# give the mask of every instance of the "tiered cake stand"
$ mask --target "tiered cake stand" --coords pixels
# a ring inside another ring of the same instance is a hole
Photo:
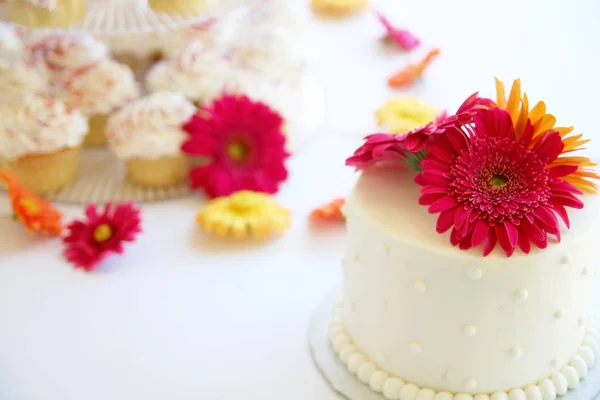
[[[216,0],[213,7],[208,12],[196,15],[181,16],[154,12],[147,4],[146,0],[89,0],[87,14],[82,20],[66,29],[67,30],[88,32],[100,38],[106,38],[110,36],[144,34],[180,29],[212,19],[243,12],[249,1],[241,0]],[[186,184],[158,189],[143,187],[131,184],[126,179],[124,165],[107,149],[86,149],[83,155],[79,176],[76,180],[58,192],[47,194],[47,198],[54,201],[83,204],[91,202],[124,201],[149,202],[183,197],[191,192]],[[310,74],[305,74],[297,94],[300,98],[299,117],[295,119],[301,123],[290,128],[288,143],[288,149],[294,154],[316,130],[324,117],[324,94],[320,86]],[[50,31],[65,30],[55,28],[36,28],[34,34]],[[0,16],[5,20],[4,6],[0,4]]]

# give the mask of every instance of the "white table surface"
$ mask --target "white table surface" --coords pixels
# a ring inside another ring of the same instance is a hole
[[[309,230],[306,217],[313,206],[348,192],[356,176],[342,164],[364,134],[374,131],[373,111],[392,93],[385,86],[386,77],[411,57],[382,50],[377,41],[381,31],[375,19],[369,13],[347,21],[318,21],[310,35],[315,55],[313,71],[326,88],[328,114],[316,137],[290,160],[291,176],[277,198],[293,210],[293,227],[282,239],[263,245],[234,245],[207,240],[194,226],[194,217],[204,200],[200,197],[143,206],[145,231],[123,257],[111,258],[102,269],[91,274],[76,271],[60,259],[61,244],[55,240],[34,240],[10,221],[7,198],[0,194],[0,400],[94,400],[281,399],[337,399],[312,364],[307,345],[308,317],[325,293],[340,281],[339,261],[344,248],[343,229]],[[545,99],[560,121],[576,126],[595,140],[589,147],[594,156],[600,155],[597,95],[600,91],[600,55],[598,51],[600,3],[595,0],[507,0],[500,2],[473,0],[386,0],[379,6],[398,22],[412,27],[428,45],[440,46],[442,53],[422,82],[407,92],[454,111],[462,99],[476,90],[492,95],[494,75],[508,81],[519,75],[532,99]],[[68,216],[80,215],[81,207],[61,207]]]

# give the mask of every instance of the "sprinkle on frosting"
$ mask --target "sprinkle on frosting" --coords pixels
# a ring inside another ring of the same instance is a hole
[[[77,108],[86,116],[97,114],[108,114],[114,110],[136,99],[139,95],[139,89],[132,71],[126,66],[109,59],[105,59],[95,64],[71,71],[56,85],[57,96],[69,106]]]
[[[86,119],[78,111],[69,109],[62,102],[42,93],[36,93],[30,95],[21,103],[0,109],[0,154],[7,159],[16,159],[29,154],[43,154],[66,148],[72,148],[80,145],[88,130]]]
[[[190,119],[196,109],[181,93],[159,92],[142,98],[124,107],[110,118],[107,124],[106,132],[110,145],[120,158],[125,159],[136,157],[147,158],[158,158],[164,156],[176,156],[181,154],[180,147],[187,137],[186,133],[182,130],[182,125]]]
[[[26,48],[25,57],[30,64],[45,70],[51,80],[57,79],[62,75],[98,62],[106,58],[107,54],[107,49],[105,44],[86,33],[76,32],[53,33],[43,35],[32,41]]]

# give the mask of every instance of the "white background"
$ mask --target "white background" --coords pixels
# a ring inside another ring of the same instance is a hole
[[[312,206],[347,193],[356,177],[343,163],[363,135],[374,131],[373,111],[391,94],[385,83],[388,76],[410,59],[419,57],[431,46],[439,46],[443,52],[422,81],[408,92],[443,108],[455,109],[472,91],[493,95],[495,75],[508,82],[519,75],[532,100],[544,99],[562,124],[572,124],[596,141],[589,146],[593,156],[600,156],[599,116],[600,30],[600,3],[596,0],[454,0],[385,1],[378,4],[396,22],[410,27],[424,39],[424,46],[409,56],[380,47],[381,28],[370,12],[349,20],[317,21],[309,36],[314,52],[313,71],[326,89],[327,117],[315,137],[289,161],[291,176],[277,198],[293,210],[293,227],[281,240],[261,245],[219,243],[205,238],[194,225],[194,217],[203,202],[201,197],[144,206],[144,233],[123,257],[111,258],[101,270],[89,274],[74,270],[60,259],[61,246],[58,240],[34,240],[11,220],[7,200],[0,194],[0,400],[97,400],[278,399],[315,400],[336,398],[311,362],[307,346],[307,328],[310,314],[326,292],[340,281],[339,261],[343,252],[343,229],[310,230],[306,218]],[[62,207],[68,217],[82,214],[79,207]]]

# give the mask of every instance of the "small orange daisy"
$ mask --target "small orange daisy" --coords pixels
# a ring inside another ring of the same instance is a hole
[[[314,221],[341,221],[345,220],[342,210],[342,208],[345,204],[345,199],[341,198],[338,198],[332,201],[313,210],[310,215],[310,219]]]
[[[62,222],[62,214],[49,203],[36,195],[30,190],[22,184],[16,176],[5,170],[0,170],[0,177],[6,184],[13,211],[16,217],[30,232],[37,233],[44,235],[57,236],[61,234],[63,229]]]
[[[536,143],[536,139],[551,129],[560,133],[564,146],[563,151],[559,157],[549,164],[549,168],[564,165],[578,166],[578,170],[562,179],[572,184],[585,193],[598,193],[598,186],[594,181],[600,180],[600,176],[592,169],[597,165],[586,157],[565,155],[582,149],[582,146],[588,143],[591,139],[584,139],[582,134],[573,134],[574,127],[564,127],[556,126],[556,117],[546,111],[546,105],[543,101],[539,101],[530,110],[528,95],[521,91],[521,82],[519,78],[514,81],[507,99],[504,84],[496,78],[497,106],[507,111],[510,115],[514,125],[517,139],[521,138],[528,119],[533,126],[534,130],[532,145]]]

